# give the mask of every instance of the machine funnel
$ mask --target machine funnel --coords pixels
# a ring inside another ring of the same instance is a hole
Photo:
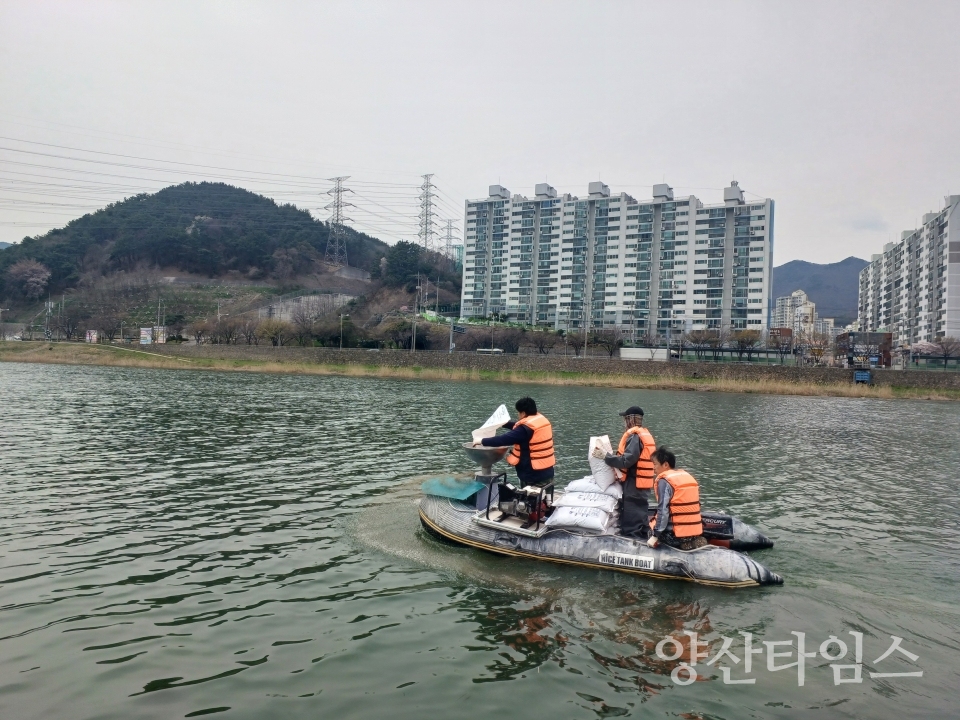
[[[510,449],[510,446],[496,447],[491,447],[475,446],[471,443],[464,443],[463,448],[470,459],[480,465],[482,469],[480,474],[487,476],[492,475],[492,465],[503,459]]]

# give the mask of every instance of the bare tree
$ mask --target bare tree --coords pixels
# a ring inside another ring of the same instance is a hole
[[[259,319],[249,317],[243,319],[238,326],[238,332],[244,339],[247,345],[258,345],[260,338],[258,334]]]
[[[289,323],[276,319],[269,319],[260,323],[259,330],[261,337],[270,341],[273,346],[277,347],[285,345],[290,340],[292,327]]]
[[[741,330],[734,333],[732,339],[738,355],[738,360],[742,361],[744,354],[747,354],[748,360],[750,359],[754,350],[759,343],[760,339],[760,332],[756,330]]]
[[[946,370],[950,358],[960,355],[960,340],[950,336],[937,338],[933,343],[938,349],[937,356],[942,358],[944,362],[944,370]]]
[[[557,336],[554,332],[547,330],[541,331],[534,331],[528,334],[528,343],[537,350],[538,354],[547,355],[550,349],[554,347],[557,341]]]
[[[498,347],[505,349],[501,344],[501,335],[506,329],[499,329],[492,326],[488,327],[479,327],[471,328],[467,335],[463,337],[459,343],[466,350],[471,351],[482,348],[491,348]]]
[[[305,346],[308,341],[312,341],[314,335],[315,323],[314,317],[302,303],[295,308],[292,314],[292,336],[299,346]]]
[[[723,351],[730,339],[730,331],[727,327],[712,331],[712,338],[710,342],[710,346],[714,361],[716,362],[722,359]]]
[[[686,340],[687,344],[693,348],[697,360],[702,361],[707,351],[710,347],[714,333],[704,329],[698,329],[687,333]]]
[[[228,345],[232,344],[238,339],[239,335],[238,325],[233,319],[222,319],[217,325],[217,335],[220,342]]]
[[[602,348],[608,353],[608,357],[612,359],[618,350],[622,347],[624,343],[622,335],[616,329],[608,328],[593,333],[591,340],[593,344]]]
[[[690,341],[687,333],[677,333],[672,336],[671,341],[676,348],[678,361],[682,360],[685,349],[690,348]],[[670,348],[668,344],[668,354],[670,350]]]
[[[831,347],[832,339],[829,334],[821,332],[813,332],[807,339],[805,344],[808,352],[815,365],[822,365],[824,357]]]
[[[191,325],[188,331],[193,337],[197,346],[203,344],[210,332],[210,325],[204,320],[198,320]]]
[[[773,328],[768,332],[767,346],[777,352],[781,365],[783,364],[787,355],[789,355],[793,347],[793,336],[791,330],[784,328]]]
[[[59,318],[59,329],[63,334],[65,339],[69,341],[76,337],[79,329],[79,323],[76,315],[65,307]]]
[[[526,333],[526,329],[510,328],[506,328],[499,331],[496,336],[498,346],[506,353],[513,354],[517,354],[524,340]]]
[[[575,357],[579,357],[585,345],[585,338],[583,334],[577,331],[567,334],[567,343],[573,350],[575,354]]]

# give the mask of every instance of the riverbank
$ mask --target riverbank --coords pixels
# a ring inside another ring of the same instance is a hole
[[[448,354],[306,348],[247,346],[151,346],[147,349],[78,343],[0,342],[0,362],[18,362],[294,374],[521,383],[793,395],[960,400],[960,374],[913,371],[906,373],[887,370],[874,373],[874,386],[854,385],[851,372],[835,368],[806,368],[736,364],[642,362],[602,358],[578,359],[560,356],[481,356],[465,353]]]

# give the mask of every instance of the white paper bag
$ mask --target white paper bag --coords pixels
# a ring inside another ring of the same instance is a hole
[[[473,443],[478,443],[484,438],[493,437],[498,429],[511,419],[505,405],[501,404],[479,429],[472,431]]]
[[[604,490],[616,481],[616,477],[612,468],[606,464],[602,458],[595,458],[592,453],[597,447],[601,448],[605,453],[612,453],[612,448],[609,436],[591,437],[588,453],[588,459],[593,477],[595,482]]]

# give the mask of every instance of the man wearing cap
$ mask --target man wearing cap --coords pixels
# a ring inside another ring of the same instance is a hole
[[[644,410],[637,406],[632,406],[620,414],[624,421],[625,431],[620,441],[617,454],[599,454],[603,451],[595,451],[598,457],[602,457],[607,465],[613,467],[618,479],[624,483],[623,502],[623,511],[621,519],[621,535],[644,540],[650,536],[650,530],[648,513],[649,507],[649,493],[654,481],[653,463],[651,457],[656,448],[656,443],[652,435],[643,425]]]

